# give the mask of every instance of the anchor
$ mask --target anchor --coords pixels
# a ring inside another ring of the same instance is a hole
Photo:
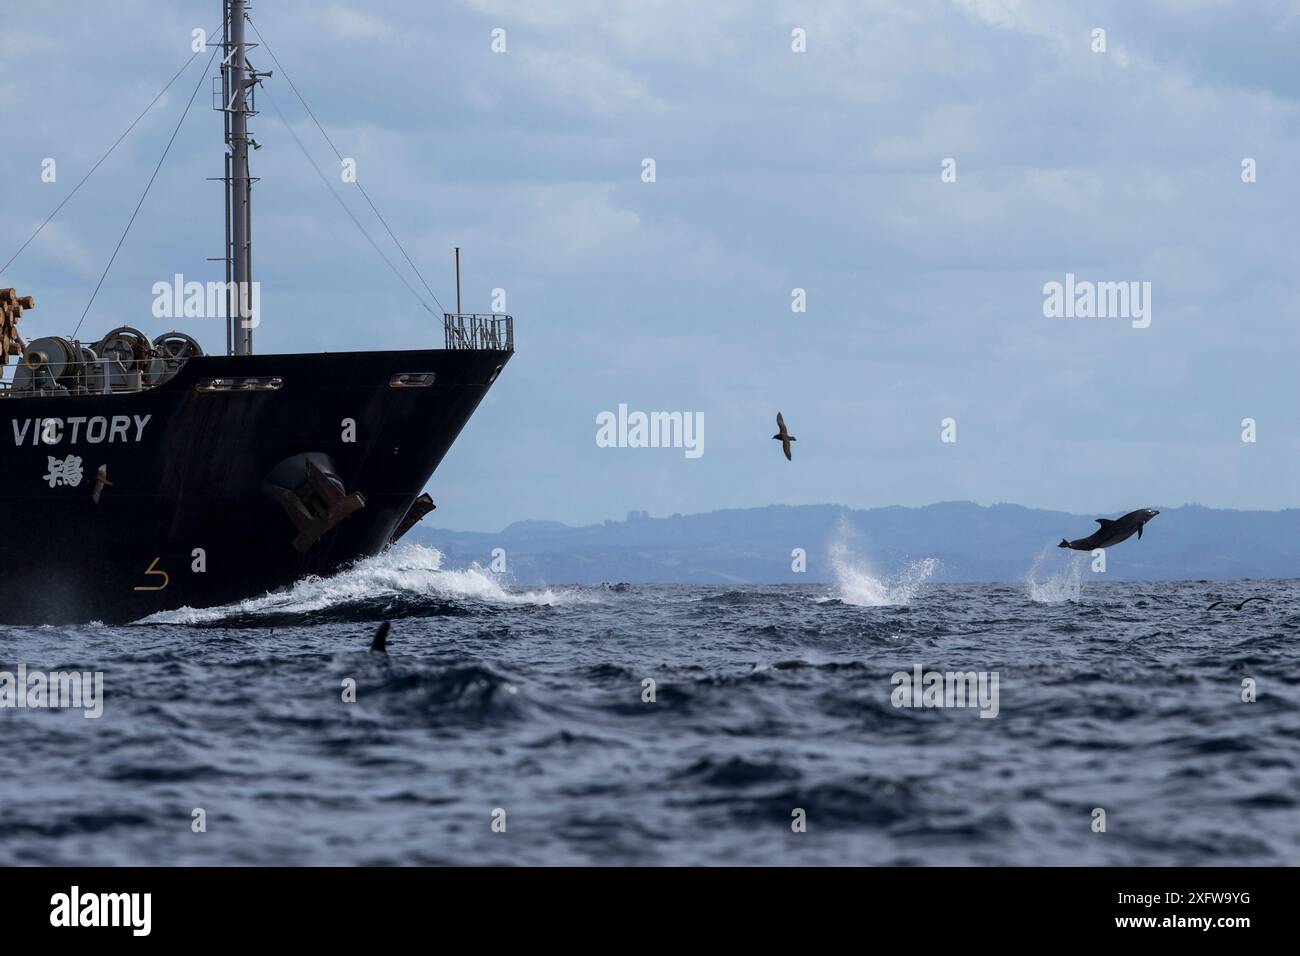
[[[365,506],[365,498],[359,493],[345,494],[337,480],[327,475],[308,457],[305,461],[306,481],[293,490],[274,484],[267,489],[279,503],[299,532],[292,543],[298,554],[304,554],[324,535],[353,513]]]
[[[429,513],[437,507],[427,492],[417,497],[393,532],[389,542],[390,546],[394,544]]]

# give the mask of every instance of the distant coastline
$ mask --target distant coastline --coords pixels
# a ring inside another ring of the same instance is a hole
[[[836,505],[773,506],[654,518],[637,510],[620,521],[577,527],[550,521],[519,521],[498,532],[461,532],[417,526],[406,539],[443,552],[446,566],[491,565],[494,549],[503,549],[507,577],[520,584],[591,584],[603,582],[710,584],[811,583],[834,581],[834,557],[839,553],[881,575],[903,574],[912,562],[935,559],[932,582],[1022,582],[1037,563],[1066,560],[1050,551],[1061,538],[1086,535],[1095,528],[1094,518],[1117,515],[1074,514],[1005,504],[983,506],[968,502],[943,502],[925,506],[854,509]],[[1087,575],[1096,580],[1221,580],[1300,577],[1300,509],[1246,511],[1138,502],[1161,510],[1144,534],[1110,550],[1105,573]],[[796,549],[804,550],[806,570],[798,573]]]

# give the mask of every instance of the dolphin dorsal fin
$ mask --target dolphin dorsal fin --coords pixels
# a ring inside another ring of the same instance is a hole
[[[1115,523],[1114,519],[1098,518],[1097,517],[1096,522],[1104,528]]]

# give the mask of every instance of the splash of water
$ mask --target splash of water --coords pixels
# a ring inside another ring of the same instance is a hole
[[[1040,603],[1056,603],[1080,600],[1085,565],[1089,557],[1087,553],[1070,551],[1068,560],[1057,560],[1058,547],[1048,544],[1041,549],[1025,578],[1025,583],[1028,595],[1032,601]]]
[[[149,615],[142,623],[165,624],[208,623],[230,617],[270,614],[303,614],[390,597],[475,601],[503,605],[554,605],[578,598],[576,592],[545,590],[507,591],[497,575],[475,564],[465,569],[445,570],[441,567],[443,556],[438,550],[407,542],[372,558],[364,559],[330,577],[307,576],[287,588],[222,607],[197,609],[187,607]]]
[[[830,544],[830,562],[835,577],[837,597],[845,603],[860,606],[892,606],[909,604],[926,581],[931,577],[938,563],[933,557],[911,562],[901,574],[891,578],[883,578],[872,573],[861,559],[855,559],[848,549],[846,525],[841,521],[837,539]]]

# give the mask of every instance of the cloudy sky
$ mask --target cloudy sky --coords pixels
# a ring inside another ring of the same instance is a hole
[[[1189,502],[1232,508],[1296,507],[1300,459],[1297,276],[1300,2],[1066,2],[560,0],[260,0],[252,18],[444,304],[453,306],[452,247],[462,247],[465,309],[488,310],[492,288],[505,288],[518,353],[431,483],[439,526],[492,531],[523,517],[590,523],[644,508],[657,515],[751,505],[836,502],[858,507],[965,499],[1102,513]],[[0,37],[0,204],[5,212],[2,264],[188,58],[191,30],[220,24],[218,0],[58,2],[7,5]],[[440,330],[328,195],[275,114],[276,103],[319,164],[333,175],[339,165],[277,70],[255,117],[255,276],[263,283],[258,352],[423,347],[441,342]],[[159,333],[175,323],[151,317],[152,283],[175,274],[219,280],[221,233],[220,125],[207,80],[81,333],[89,339],[120,323]],[[0,282],[38,298],[27,335],[71,332],[203,68],[196,61]],[[704,413],[706,452],[596,447],[596,415],[618,407]],[[1045,318],[1043,286],[1069,273],[1093,282],[1151,282],[1151,326],[1139,330],[1123,318]],[[799,440],[792,465],[769,438],[779,408]],[[189,326],[210,351],[225,348],[220,319]],[[358,194],[335,185],[376,239],[385,234]],[[941,442],[942,419],[956,419],[956,443]],[[1242,419],[1256,419],[1257,442],[1242,443]],[[44,158],[57,160],[57,182],[40,181]],[[791,311],[793,289],[806,289],[807,312]],[[656,182],[642,182],[643,159],[655,159]],[[793,30],[806,31],[806,53],[792,51]],[[1257,182],[1242,182],[1244,159],[1254,160]],[[505,31],[506,53],[491,50],[496,28]],[[940,176],[951,157],[957,181]]]

